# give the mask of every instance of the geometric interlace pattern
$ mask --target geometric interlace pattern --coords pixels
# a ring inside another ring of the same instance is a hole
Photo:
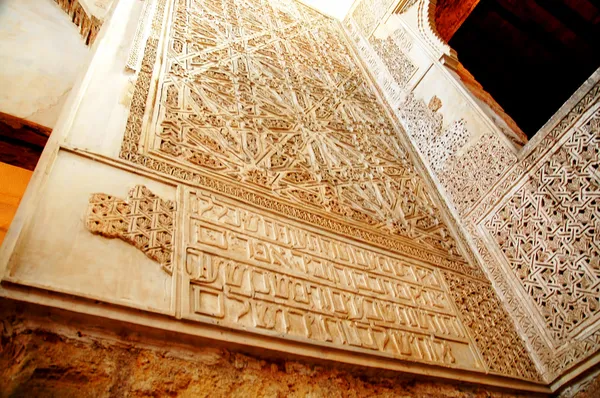
[[[173,254],[174,217],[176,209],[175,202],[161,199],[144,186],[139,185],[131,189],[126,200],[102,193],[97,193],[90,196],[88,209],[86,217],[86,226],[90,232],[109,238],[118,238],[132,245],[143,252],[146,256],[156,261],[168,272],[172,272]]]
[[[597,113],[592,119],[574,131],[573,135],[532,175],[529,182],[513,195],[510,199],[485,225],[504,253],[513,272],[520,282],[523,289],[533,300],[545,321],[549,336],[557,346],[565,343],[597,316],[600,311],[600,205],[600,165],[598,154],[600,143],[600,113]]]
[[[159,85],[159,109],[154,136],[148,140],[151,149],[160,156],[191,170],[199,170],[236,181],[284,199],[389,233],[406,237],[425,246],[458,255],[455,243],[443,222],[439,211],[410,160],[383,106],[379,103],[345,40],[337,22],[293,1],[243,0],[176,0],[166,58],[165,72]]]

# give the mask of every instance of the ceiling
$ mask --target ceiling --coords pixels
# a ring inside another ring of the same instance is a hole
[[[457,52],[460,61],[515,121],[528,136],[532,136],[600,65],[600,0],[481,0],[450,39],[449,43]]]

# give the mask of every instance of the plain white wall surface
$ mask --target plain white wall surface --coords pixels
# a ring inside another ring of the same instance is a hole
[[[77,26],[71,22],[70,17],[52,0],[0,0],[0,111],[53,128],[57,118],[77,76],[87,62],[89,50],[80,34]]]

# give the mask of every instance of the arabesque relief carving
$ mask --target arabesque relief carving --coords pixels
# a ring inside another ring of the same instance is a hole
[[[470,147],[460,155],[450,156],[443,169],[439,174],[439,178],[460,214],[466,214],[483,197],[493,189],[494,185],[509,168],[516,163],[516,157],[500,140],[495,134],[489,133],[484,135]]]
[[[131,46],[126,64],[126,68],[137,72],[141,66],[143,54],[143,50],[151,28],[151,24],[157,4],[157,0],[145,0],[142,9]]]
[[[512,322],[495,293],[491,285],[466,278],[462,278],[450,272],[445,272],[444,275],[448,284],[449,291],[463,317],[466,326],[470,328],[483,357],[491,371],[538,380],[539,374]]]
[[[373,48],[370,42],[361,34],[357,24],[351,17],[345,20],[345,27],[349,35],[360,55],[363,62],[365,63],[369,73],[373,76],[377,83],[381,88],[384,95],[390,104],[396,104],[402,101],[406,90],[392,76],[384,62],[378,54]],[[401,47],[402,41],[395,43]],[[404,56],[400,56],[401,59],[408,59]],[[403,81],[408,82],[409,78],[403,79]],[[404,74],[401,70],[399,73]]]
[[[215,189],[332,230],[406,252],[418,250],[421,257],[448,257],[437,264],[481,276],[480,271],[468,266],[462,259],[437,207],[397,136],[397,131],[353,57],[337,22],[293,2],[255,1],[224,3],[207,0],[189,3],[176,1],[173,13],[175,21],[168,40],[164,72],[160,76],[156,118],[143,131],[142,123],[149,86],[157,42],[155,37],[150,38],[135,92],[121,157],[189,182]],[[153,31],[158,32],[160,20],[155,19]],[[165,4],[160,3],[156,16],[160,16]],[[394,243],[395,236],[407,243]]]
[[[377,24],[380,23],[380,19],[385,15],[396,0],[362,0],[354,9],[352,13],[352,17],[356,22],[361,32],[365,37],[369,38]]]
[[[531,297],[546,325],[547,332],[554,345],[558,347],[568,342],[581,330],[598,319],[600,312],[600,252],[598,248],[600,220],[600,200],[597,195],[600,190],[600,178],[598,174],[598,148],[600,144],[600,112],[598,112],[576,131],[532,174],[529,180],[507,200],[505,204],[486,221],[485,228],[495,240],[505,256],[513,275],[517,277],[524,292]]]
[[[444,129],[442,116],[437,113],[442,104],[434,99],[428,105],[406,93],[402,96],[394,79],[381,72],[384,59],[360,33],[353,15],[344,21],[354,41],[391,105],[395,107],[413,144],[421,153],[447,194],[447,198],[458,211],[464,226],[469,232],[477,257],[473,262],[483,266],[513,318],[545,380],[551,381],[598,351],[600,344],[600,333],[597,322],[595,259],[596,226],[591,198],[598,192],[597,183],[593,180],[598,146],[590,136],[572,143],[573,124],[598,100],[600,89],[598,83],[584,96],[533,145],[526,146],[526,154],[517,154],[511,144],[495,131],[484,132],[478,137],[471,137],[464,122],[459,119]],[[426,25],[427,10],[423,8],[418,21],[421,27]],[[557,151],[562,144],[566,146],[553,159],[546,153]],[[483,352],[490,346],[478,340]],[[402,57],[408,52],[400,47]],[[406,97],[404,104],[397,100]],[[373,21],[373,27],[381,21]],[[592,142],[589,146],[580,142]]]
[[[404,123],[405,130],[412,139],[413,144],[417,147],[436,173],[440,173],[447,167],[446,164],[451,157],[461,148],[465,145],[469,137],[469,133],[466,127],[466,122],[462,120],[455,121],[445,128],[443,128],[443,118],[441,114],[436,112],[441,108],[442,104],[441,100],[437,97],[433,97],[427,106],[424,101],[415,99],[413,95],[409,94],[403,104],[399,107],[398,111],[401,118]]]
[[[394,33],[384,40],[373,37],[369,39],[370,44],[382,61],[394,80],[400,87],[405,88],[410,80],[417,70],[417,68],[412,62],[404,53],[401,46],[406,43],[396,39],[396,32],[401,32],[400,33],[400,38],[404,37],[401,34],[403,30],[399,29]]]
[[[176,204],[172,201],[161,199],[144,186],[138,185],[130,191],[127,199],[121,199],[107,194],[99,193],[91,195],[86,218],[86,226],[90,232],[109,238],[118,238],[134,246],[143,252],[148,257],[159,263],[166,271],[171,272],[173,260],[174,219]]]
[[[294,1],[174,0],[172,4],[159,0],[139,73],[121,153],[123,159],[178,181],[182,201],[178,206],[183,224],[180,270],[184,270],[183,317],[280,336],[286,336],[403,359],[451,367],[485,371],[529,379],[539,379],[515,337],[512,322],[500,309],[479,312],[470,318],[473,309],[452,299],[438,267],[453,271],[453,280],[466,286],[472,282],[491,289],[479,267],[464,260],[432,196],[432,189],[418,173],[413,160],[398,135],[405,134],[388,114],[336,22]],[[516,347],[492,357],[496,341],[476,335],[494,323],[502,330],[512,330],[509,340]],[[468,137],[463,121],[452,124],[447,133],[461,142]],[[171,29],[162,29],[166,20],[172,21]],[[460,319],[471,319],[467,329]],[[449,155],[440,157],[440,163],[448,162]],[[289,220],[304,223],[301,228]],[[481,364],[478,352],[485,353]]]

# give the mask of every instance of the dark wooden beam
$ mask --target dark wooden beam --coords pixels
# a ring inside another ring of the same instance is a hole
[[[580,53],[593,50],[587,42],[577,38],[577,34],[573,32],[569,29],[554,15],[538,5],[534,0],[496,0],[491,2],[495,10],[500,14],[508,21],[522,30],[532,35],[540,42],[552,49],[557,49],[570,51],[575,48]]]
[[[595,6],[597,10],[600,10],[600,0],[586,0],[590,3],[594,6]]]
[[[50,128],[4,113],[0,112],[0,162],[2,162],[30,170],[34,169],[51,132]]]
[[[597,48],[600,40],[600,26],[592,24],[578,13],[569,7],[561,0],[535,0],[534,2],[539,6],[547,11],[560,21],[568,29],[584,40],[591,46]]]

